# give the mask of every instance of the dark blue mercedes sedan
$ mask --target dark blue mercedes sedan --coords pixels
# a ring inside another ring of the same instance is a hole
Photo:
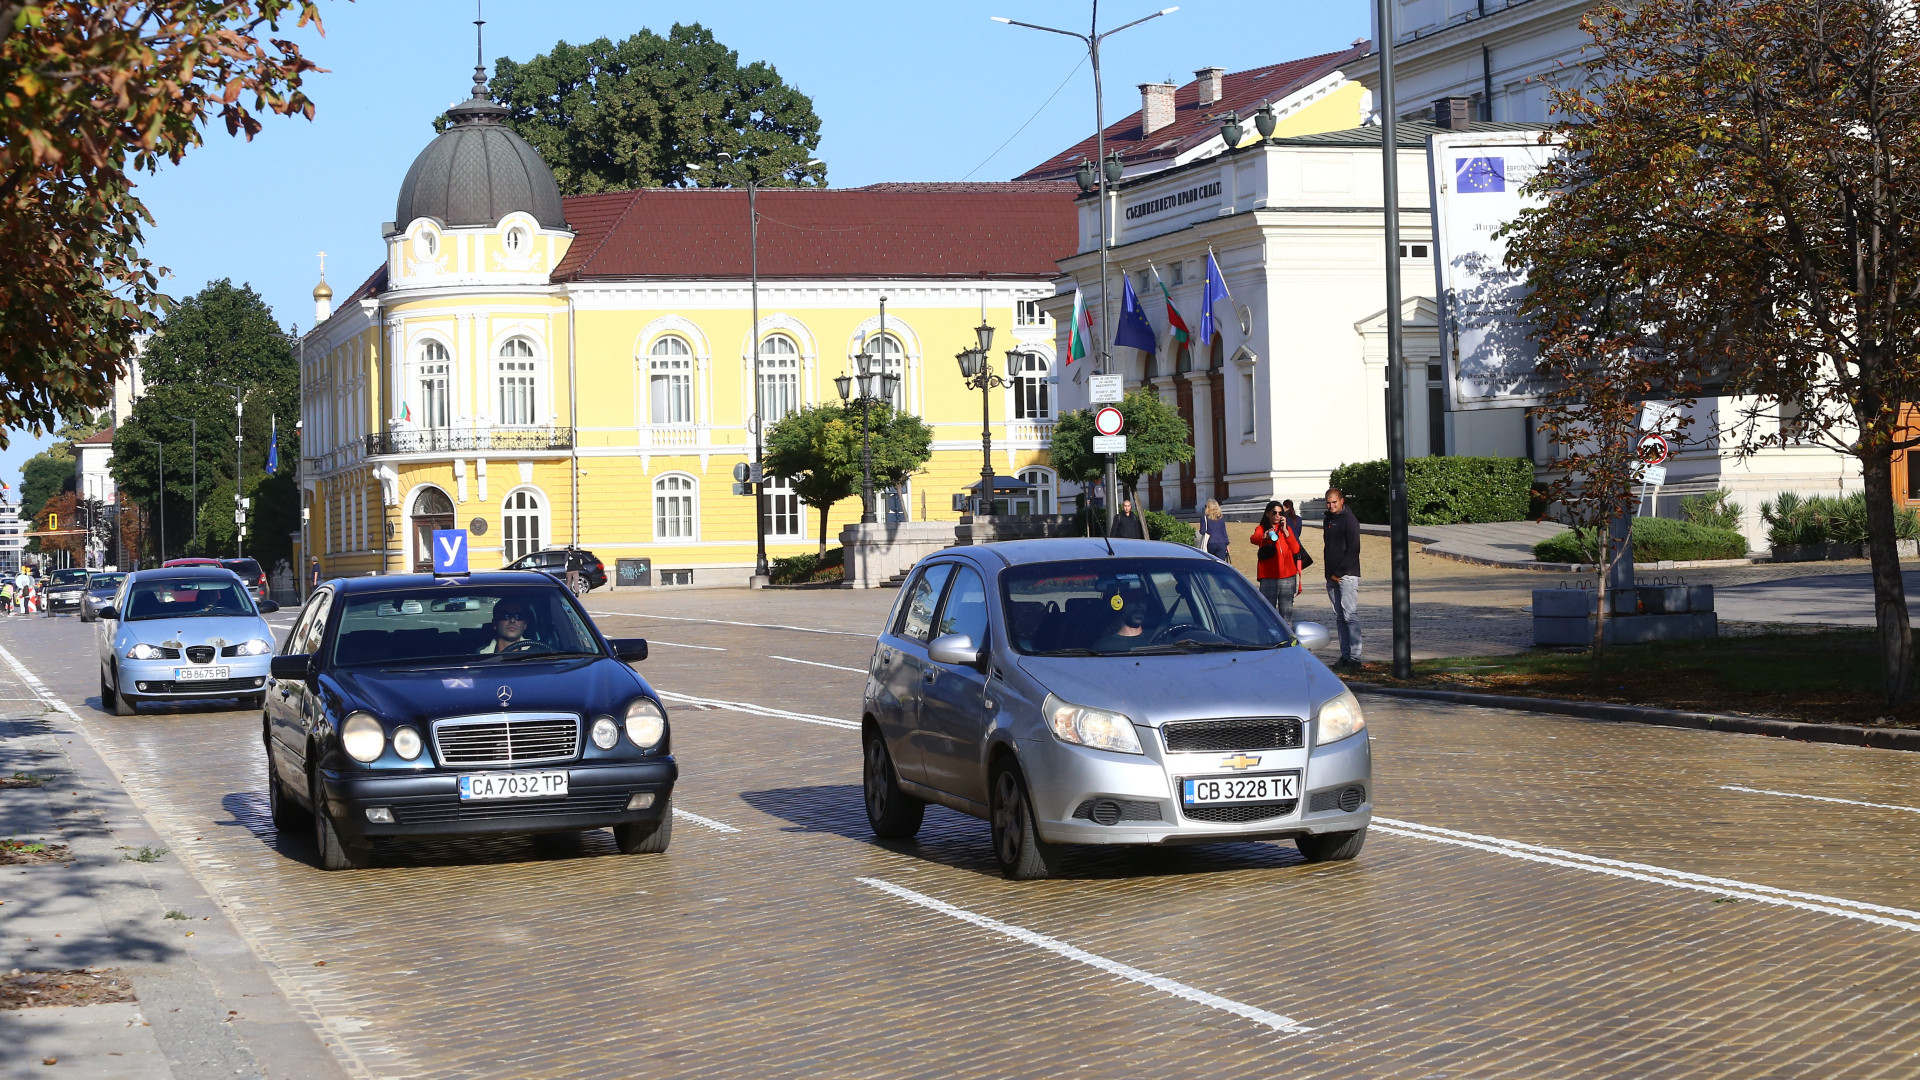
[[[494,571],[453,578],[406,576],[332,580],[314,591],[272,661],[263,720],[270,806],[276,828],[313,828],[322,866],[329,871],[365,867],[374,845],[385,838],[556,832],[611,827],[623,853],[663,852],[671,839],[671,794],[677,775],[665,710],[649,684],[628,665],[648,655],[644,639],[605,639],[567,589],[546,574]]]

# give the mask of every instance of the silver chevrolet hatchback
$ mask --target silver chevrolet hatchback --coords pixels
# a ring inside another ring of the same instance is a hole
[[[1062,845],[1211,843],[1292,838],[1309,861],[1353,859],[1362,848],[1371,814],[1371,750],[1360,706],[1339,679],[1308,650],[1326,641],[1326,629],[1305,621],[1289,627],[1238,571],[1189,547],[1135,540],[1048,539],[948,549],[916,565],[878,639],[870,664],[863,709],[864,793],[869,823],[882,839],[909,838],[918,831],[928,801],[989,820],[996,857],[1008,877],[1033,880],[1057,874]]]

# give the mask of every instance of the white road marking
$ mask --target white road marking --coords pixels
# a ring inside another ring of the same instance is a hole
[[[692,649],[708,651],[730,651],[722,647],[703,646],[671,642],[648,638],[649,646],[658,645],[688,649]]]
[[[841,631],[781,624],[766,624],[740,621],[667,616],[643,613],[597,611],[589,610],[589,614],[596,616],[615,616],[644,618],[768,629],[773,629],[841,636],[849,636],[872,639],[874,634]]]
[[[773,718],[789,719],[858,731],[861,725],[857,722],[838,718],[796,712],[748,703],[734,702],[659,691],[661,699],[713,709],[731,711]]]
[[[770,654],[770,658],[805,665],[822,667],[864,675],[869,674],[867,670],[783,656]]]
[[[1208,992],[1086,951],[1054,938],[984,916],[885,881],[862,877],[856,881],[947,916],[957,919],[1179,998],[1226,1012],[1286,1034],[1295,1034],[1314,1030],[1290,1018]]]
[[[1886,804],[1762,789],[1757,789],[1735,785],[1720,785],[1723,790],[1778,796],[1872,808],[1884,809],[1914,813],[1920,813],[1920,807]]]
[[[675,807],[672,813],[676,817],[685,819],[712,830],[723,833],[738,833],[742,830],[716,820],[704,817]]]
[[[1762,903],[1842,917],[1911,932],[1920,932],[1920,911],[1911,910],[1670,869],[1647,864],[1624,861],[1376,816],[1372,825],[1392,835],[1459,846],[1528,861],[1697,892],[1736,897]]]

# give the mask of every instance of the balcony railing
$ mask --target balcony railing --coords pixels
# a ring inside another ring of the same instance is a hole
[[[562,450],[572,449],[574,440],[574,429],[563,427],[462,429],[456,428],[417,429],[373,433],[365,437],[367,456],[418,453],[463,453]]]

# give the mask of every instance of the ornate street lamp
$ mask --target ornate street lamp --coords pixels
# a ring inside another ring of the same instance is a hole
[[[901,376],[883,370],[875,371],[880,359],[863,350],[852,358],[858,373],[855,377],[844,373],[833,380],[842,402],[850,401],[856,382],[862,415],[863,459],[862,498],[863,508],[861,524],[876,524],[877,520],[874,498],[869,415],[871,403],[878,399],[891,400]]]
[[[1119,150],[1110,152],[1105,162],[1104,171],[1108,185],[1118,184],[1124,178],[1124,167]]]
[[[990,421],[990,396],[993,389],[1006,386],[1008,381],[992,371],[988,357],[995,329],[984,321],[976,330],[977,344],[955,355],[963,375],[963,385],[982,391],[982,434],[983,464],[979,507],[975,516],[989,516],[992,508],[995,476],[992,464]]]

